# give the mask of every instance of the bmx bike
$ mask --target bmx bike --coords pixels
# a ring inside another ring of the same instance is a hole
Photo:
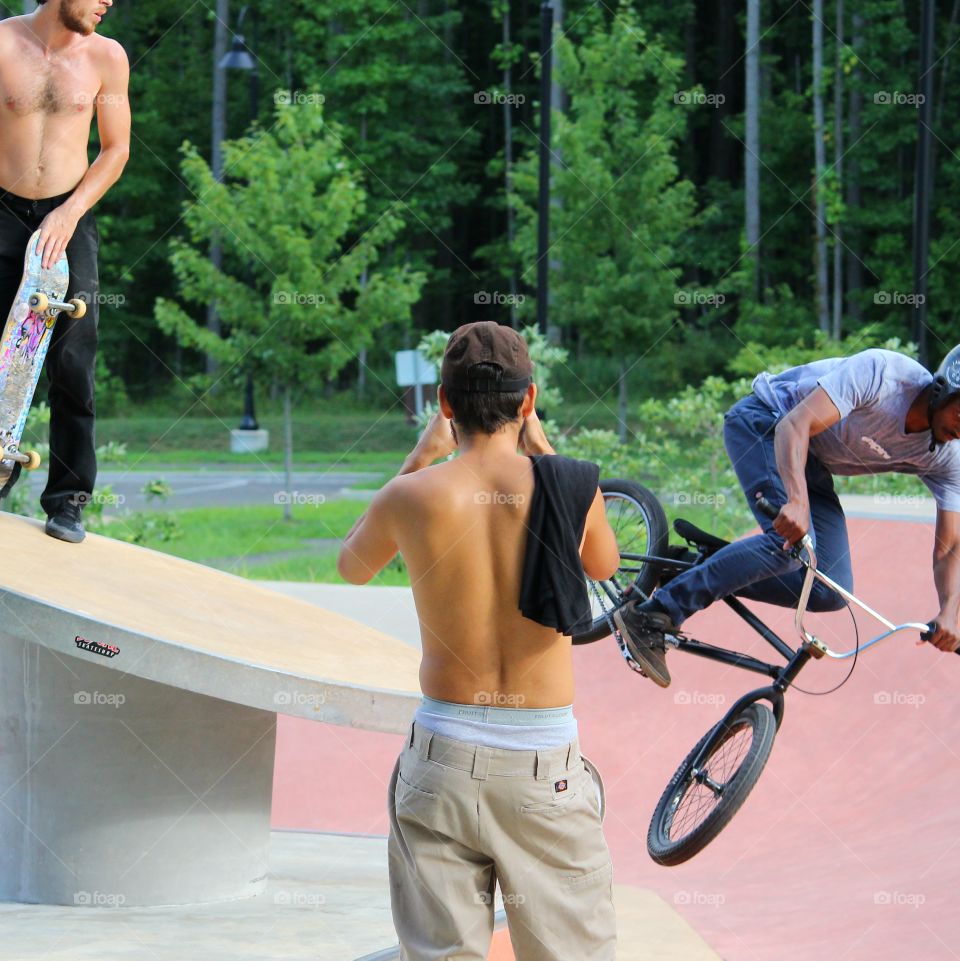
[[[768,676],[772,681],[743,695],[693,747],[667,785],[655,809],[647,835],[648,853],[655,862],[669,866],[687,861],[714,840],[735,815],[758,780],[769,757],[784,714],[784,694],[810,659],[848,659],[893,635],[906,631],[919,631],[925,641],[931,637],[936,624],[916,622],[894,624],[817,569],[816,552],[807,534],[790,550],[806,569],[794,621],[801,642],[793,649],[739,599],[730,595],[722,600],[782,656],[786,663],[776,664],[692,638],[680,630],[666,638],[667,647]],[[612,612],[629,601],[648,598],[658,585],[699,563],[730,543],[678,518],[673,528],[686,544],[669,546],[666,516],[656,496],[642,485],[626,480],[605,480],[601,484],[608,518],[620,548],[620,566],[609,580],[588,582],[594,616],[591,626],[572,638],[574,644],[591,643],[613,634],[629,667],[639,671],[614,622]],[[803,625],[813,580],[819,580],[880,622],[885,631],[845,652],[833,651]],[[780,509],[761,498],[758,506],[772,520]]]

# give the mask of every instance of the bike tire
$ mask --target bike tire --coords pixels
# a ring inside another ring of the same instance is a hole
[[[750,744],[737,768],[723,783],[723,790],[719,796],[693,778],[693,763],[699,750],[713,731],[708,731],[686,757],[672,778],[657,805],[650,823],[647,841],[648,853],[656,863],[666,866],[677,865],[695,856],[719,835],[738,811],[757,782],[770,755],[777,730],[774,714],[767,706],[755,702],[747,706],[733,718],[725,736],[713,749],[705,760],[708,772],[710,763],[717,761],[719,754],[739,731],[749,726],[751,734]],[[695,827],[678,837],[670,837],[678,812],[689,795],[690,790],[702,792],[708,806],[713,800],[713,807]]]
[[[662,555],[666,552],[669,534],[667,520],[662,506],[654,493],[639,483],[623,479],[610,479],[601,481],[600,488],[603,495],[608,519],[616,537],[619,549],[624,553]],[[611,578],[601,581],[586,580],[594,618],[589,627],[572,635],[573,644],[584,644],[600,640],[611,635],[609,622],[596,599],[594,587],[602,594],[609,613],[621,606],[628,588],[649,595],[656,585],[659,577],[659,569],[653,564],[622,559],[621,564]]]

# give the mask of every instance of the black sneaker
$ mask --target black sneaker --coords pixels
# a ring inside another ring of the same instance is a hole
[[[658,611],[646,611],[639,609],[639,603],[625,605],[614,612],[614,620],[629,653],[642,669],[642,673],[664,689],[672,682],[666,663],[665,634],[676,630],[668,614]]]
[[[48,517],[45,527],[45,532],[51,536],[67,542],[78,543],[84,539],[85,531],[81,519],[81,508],[76,504],[67,502],[54,514]]]

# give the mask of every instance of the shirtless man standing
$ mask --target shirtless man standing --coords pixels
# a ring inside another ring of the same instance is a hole
[[[407,564],[422,633],[421,685],[424,697],[396,765],[388,797],[391,824],[388,854],[393,915],[405,961],[486,959],[492,933],[495,887],[500,884],[516,957],[533,961],[613,961],[616,941],[610,858],[601,827],[601,807],[592,769],[580,754],[573,708],[574,678],[570,632],[591,614],[583,570],[595,578],[608,578],[619,563],[618,547],[606,519],[596,465],[555,455],[536,416],[532,367],[523,338],[510,328],[487,322],[462,326],[450,337],[441,370],[440,409],[399,472],[378,494],[344,542],[337,567],[346,580],[364,584],[399,551]],[[431,466],[457,448],[457,458]]]
[[[127,93],[129,70],[126,54],[117,42],[94,33],[114,0],[41,0],[35,13],[0,21],[0,317],[5,319],[18,289],[27,242],[34,230],[41,229],[40,251],[44,266],[52,265],[65,251],[70,263],[69,293],[83,297],[89,304],[85,318],[57,323],[48,355],[50,423],[50,460],[48,482],[40,500],[48,518],[45,532],[64,541],[79,542],[84,536],[80,510],[92,493],[96,477],[94,430],[94,385],[98,314],[98,232],[91,209],[121,175],[129,154],[130,114]],[[101,149],[94,163],[87,162],[90,125],[96,114]],[[8,493],[21,471],[18,463],[0,495]]]

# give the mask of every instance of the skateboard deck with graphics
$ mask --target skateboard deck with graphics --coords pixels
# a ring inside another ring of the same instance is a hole
[[[18,463],[30,471],[40,465],[40,455],[35,451],[20,451],[20,441],[45,357],[49,348],[58,314],[65,310],[78,319],[86,313],[86,303],[79,299],[63,302],[69,283],[69,267],[65,253],[49,268],[44,269],[37,248],[40,232],[36,230],[29,240],[25,254],[22,280],[10,309],[0,344],[0,487],[6,484]]]

